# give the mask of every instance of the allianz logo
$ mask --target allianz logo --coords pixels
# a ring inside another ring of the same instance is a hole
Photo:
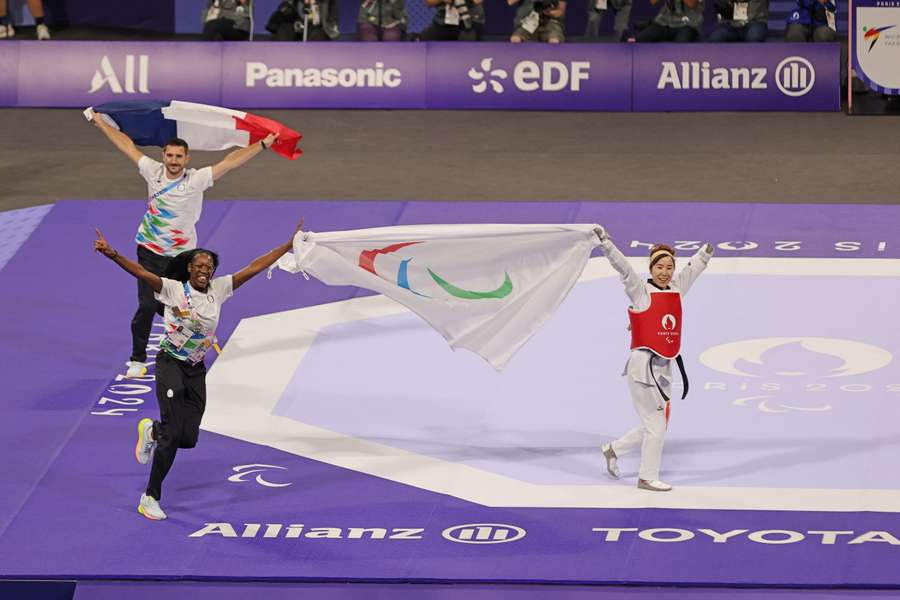
[[[765,90],[769,88],[768,67],[712,67],[709,61],[662,61],[656,89],[693,90]],[[807,94],[815,84],[816,74],[812,63],[803,57],[789,56],[781,61],[775,68],[774,82],[779,91],[788,97],[798,97]]]
[[[426,528],[402,527],[312,527],[302,523],[247,523],[233,524],[229,522],[209,522],[199,529],[189,534],[190,538],[214,537],[252,539],[301,539],[305,540],[320,539],[379,540],[420,540],[425,538]],[[525,537],[526,531],[519,526],[496,523],[474,523],[447,527],[441,533],[442,538],[451,542],[469,544],[497,544],[517,541]]]
[[[539,61],[524,60],[514,64],[510,82],[515,89],[521,92],[549,92],[570,91],[577,92],[581,90],[581,83],[590,79],[590,61],[572,61],[567,63],[560,61]],[[500,94],[505,93],[509,72],[505,69],[493,67],[493,56],[482,59],[477,67],[473,66],[468,71],[468,77],[473,80],[472,89],[476,94],[481,94],[490,89],[493,93]]]
[[[128,54],[124,56],[124,62],[114,65],[108,55],[103,55],[93,75],[90,85],[89,94],[93,94],[108,86],[110,92],[114,94],[133,93],[149,94],[149,55],[142,54],[140,55]]]
[[[399,69],[387,66],[382,62],[376,62],[370,67],[325,67],[289,68],[271,67],[262,62],[246,62],[245,67],[245,87],[254,87],[260,85],[269,88],[398,88],[402,83],[402,73]]]

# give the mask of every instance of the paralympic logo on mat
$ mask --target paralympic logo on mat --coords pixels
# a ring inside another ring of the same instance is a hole
[[[443,278],[431,269],[426,267],[427,272],[435,283],[450,295],[458,298],[470,300],[491,299],[503,299],[513,291],[513,284],[508,273],[504,273],[504,281],[497,288],[487,291],[480,291],[468,290],[457,286]],[[360,267],[383,279],[390,280],[378,273],[375,267],[375,259],[379,255],[392,253],[409,246],[426,243],[422,241],[413,241],[394,244],[372,250],[363,250],[360,254],[358,263]],[[409,264],[413,259],[409,258],[401,260],[396,277],[396,285],[424,297],[428,296],[413,289],[409,281]]]
[[[286,467],[266,464],[249,464],[247,465],[239,465],[232,468],[235,473],[227,478],[229,482],[243,483],[249,481],[244,477],[256,474],[255,480],[260,486],[276,488],[291,486],[291,483],[275,483],[267,480],[261,475],[270,469],[277,469],[286,470]]]
[[[882,348],[854,340],[814,337],[780,337],[743,340],[710,347],[699,356],[700,362],[709,368],[724,374],[765,381],[752,385],[745,381],[736,389],[745,392],[750,390],[764,392],[735,399],[732,403],[737,406],[745,406],[755,402],[759,411],[771,413],[783,413],[793,411],[819,412],[832,410],[832,406],[826,402],[807,405],[789,404],[776,400],[779,392],[790,387],[790,382],[797,381],[805,392],[829,392],[833,387],[845,392],[863,392],[871,390],[870,384],[841,382],[845,378],[864,374],[879,370],[892,362],[894,355]],[[728,390],[726,383],[707,383],[706,390]]]

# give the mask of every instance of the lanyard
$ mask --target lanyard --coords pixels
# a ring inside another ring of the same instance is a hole
[[[184,294],[186,298],[190,314],[191,319],[195,321],[199,322],[198,316],[196,312],[195,308],[192,302],[192,296],[190,290],[189,284],[187,282],[183,282]]]

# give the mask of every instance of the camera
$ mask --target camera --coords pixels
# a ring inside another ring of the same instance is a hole
[[[730,0],[716,0],[715,5],[715,10],[720,20],[733,20],[734,6]]]
[[[452,4],[458,13],[459,17],[460,23],[464,28],[468,29],[472,27],[472,16],[469,10],[467,0],[453,0]]]
[[[543,11],[548,10],[553,10],[559,7],[559,0],[534,0],[533,5],[533,10],[539,13],[543,13]]]

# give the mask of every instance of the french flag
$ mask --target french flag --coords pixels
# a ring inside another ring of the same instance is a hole
[[[263,139],[271,133],[278,133],[279,137],[271,147],[273,151],[291,160],[297,159],[303,152],[296,147],[303,135],[274,120],[244,112],[215,106],[174,100],[149,100],[109,102],[93,107],[93,111],[100,114],[140,146],[162,146],[173,137],[178,137],[186,141],[192,150],[220,150],[236,146],[245,147]],[[84,112],[89,117],[91,108]]]

